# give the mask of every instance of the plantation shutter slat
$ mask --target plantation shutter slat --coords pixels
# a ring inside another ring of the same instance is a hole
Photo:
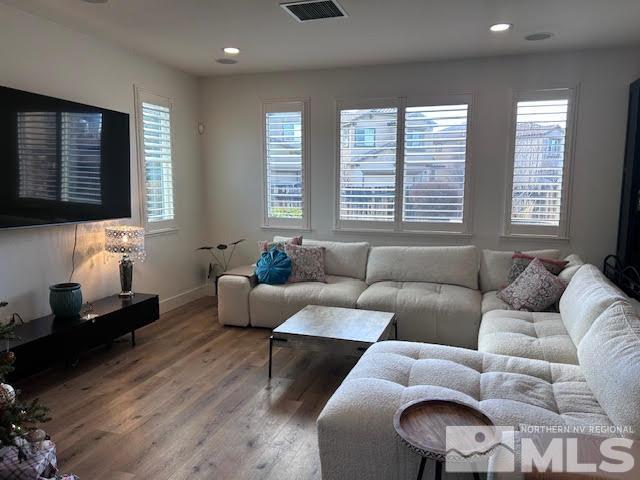
[[[151,223],[174,220],[173,175],[171,133],[171,112],[168,106],[158,105],[148,102],[142,102],[142,129],[145,179],[145,199],[147,222]]]
[[[340,111],[340,150],[339,215],[340,220],[359,221],[393,222],[395,218],[395,199],[397,136],[397,107],[385,108],[346,109]]]
[[[290,111],[269,111],[265,113],[265,163],[266,183],[265,192],[266,214],[267,218],[278,219],[303,220],[304,202],[303,119],[303,108],[301,103],[299,109],[290,108]]]
[[[564,170],[566,137],[569,106],[569,99],[561,99],[518,101],[516,105],[516,119],[513,176],[511,207],[511,223],[515,225],[527,225],[556,227],[560,225],[564,184],[563,174]]]
[[[405,113],[404,181],[403,198],[403,221],[408,222],[424,222],[463,223],[464,210],[465,171],[468,104],[456,105],[407,107]]]
[[[98,205],[102,203],[102,190],[101,169],[102,113],[44,112],[18,112],[17,117],[18,145],[17,144],[19,182],[18,193],[21,198],[27,198]]]

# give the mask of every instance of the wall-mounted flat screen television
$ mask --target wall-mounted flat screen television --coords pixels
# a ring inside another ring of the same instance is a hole
[[[130,158],[129,114],[118,112],[0,86],[0,228],[11,228],[81,222],[131,217]]]

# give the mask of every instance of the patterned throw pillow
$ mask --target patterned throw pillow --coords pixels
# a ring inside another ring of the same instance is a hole
[[[292,266],[291,274],[288,280],[288,283],[311,281],[325,282],[325,247],[306,247],[290,244],[285,244],[285,253],[290,257]]]
[[[498,293],[497,297],[511,305],[514,309],[538,312],[543,311],[550,307],[560,298],[566,287],[565,283],[546,269],[543,263],[540,259],[536,258],[531,261],[522,274],[517,277],[514,282],[509,285]]]
[[[275,242],[271,241],[258,241],[258,247],[259,253],[267,252],[274,248],[281,251],[285,252],[285,242],[281,241]],[[302,240],[303,238],[301,234],[300,236],[295,236],[289,239],[286,243],[296,245],[302,245]]]
[[[512,257],[513,261],[511,268],[508,275],[508,284],[510,284],[524,271],[534,258],[538,258],[549,272],[557,276],[566,266],[569,262],[568,261],[552,259],[548,258],[536,257],[520,252],[515,252]]]

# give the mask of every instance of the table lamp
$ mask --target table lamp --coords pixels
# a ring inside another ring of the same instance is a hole
[[[145,233],[143,228],[134,226],[114,226],[105,228],[105,251],[113,255],[122,255],[119,265],[121,287],[122,291],[119,295],[122,297],[131,297],[134,295],[132,287],[133,275],[133,268],[134,260],[143,261],[146,255],[145,250]]]

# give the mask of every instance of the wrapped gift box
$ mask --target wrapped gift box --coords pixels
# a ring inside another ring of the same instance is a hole
[[[16,448],[4,448],[0,449],[0,480],[42,480],[54,478],[57,472],[57,462],[55,445],[51,440],[46,440],[36,447],[32,445],[26,447],[27,458],[21,461],[18,459],[18,452]]]

